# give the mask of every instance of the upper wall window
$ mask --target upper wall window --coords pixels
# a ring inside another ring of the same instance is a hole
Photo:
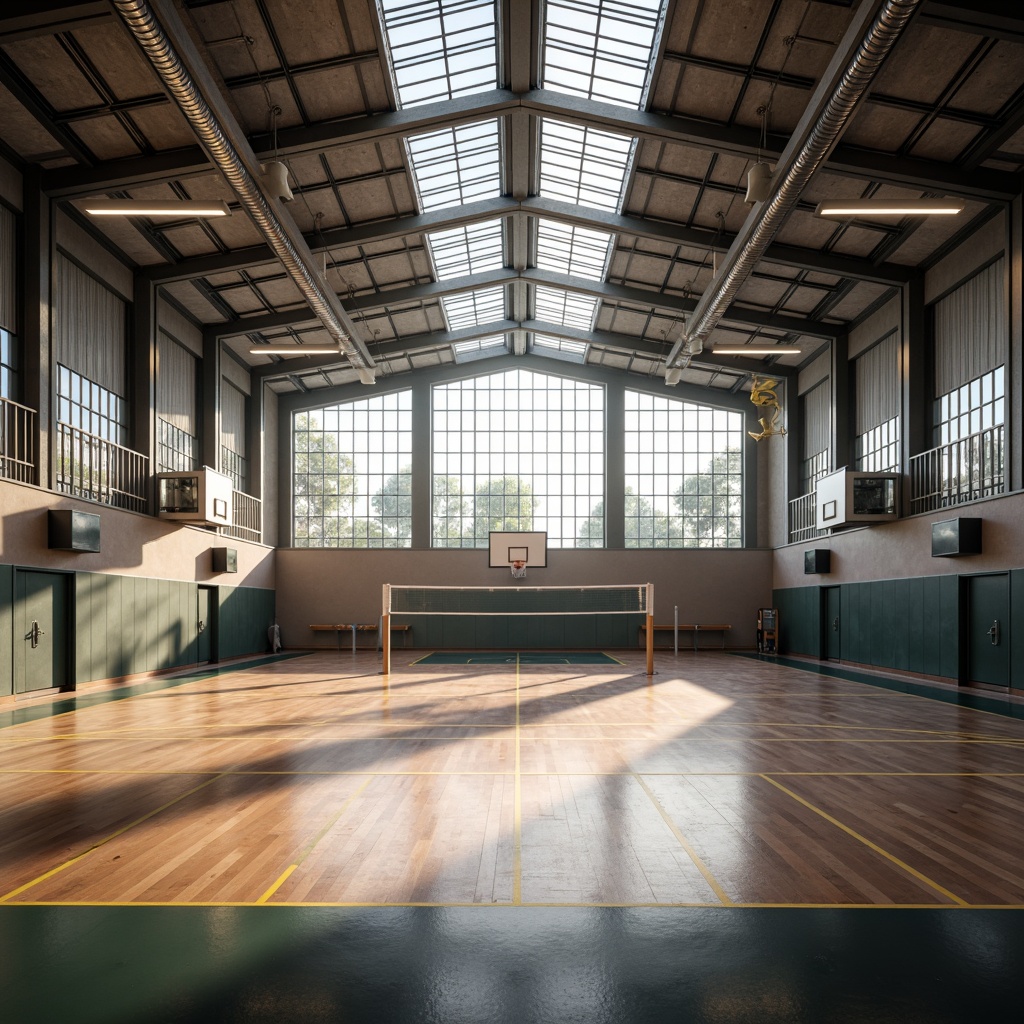
[[[433,419],[432,544],[436,547],[486,547],[491,530],[546,531],[550,548],[597,547],[604,546],[604,389],[596,385],[524,370],[511,370],[433,387]]]
[[[625,547],[630,548],[712,547],[742,547],[742,470],[743,414],[628,390],[625,394]]]
[[[855,417],[856,427],[855,450],[856,469],[863,471],[884,473],[900,471],[900,383],[897,335],[893,333],[876,344],[857,358],[854,366],[855,386]]]
[[[348,402],[295,414],[293,421],[294,461],[293,502],[293,545],[300,547],[398,548],[411,546],[412,525],[411,504],[412,426],[411,391]]]

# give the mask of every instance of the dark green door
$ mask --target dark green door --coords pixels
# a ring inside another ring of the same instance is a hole
[[[1009,686],[1009,639],[1006,632],[1009,625],[1009,597],[1008,574],[973,577],[969,579],[968,649],[970,681],[1002,686]]]
[[[67,579],[65,575],[43,572],[17,570],[15,582],[15,630],[14,693],[26,693],[67,685],[67,635],[66,631]]]
[[[826,591],[825,625],[826,637],[826,657],[830,660],[841,660],[841,624],[840,617],[841,603],[840,599],[841,587],[828,587]]]
[[[202,663],[209,662],[211,657],[211,634],[210,599],[210,589],[201,587],[198,590],[197,619],[197,662]]]

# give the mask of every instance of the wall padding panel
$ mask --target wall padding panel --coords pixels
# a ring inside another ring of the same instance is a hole
[[[13,637],[14,571],[13,566],[0,563],[0,697],[13,695]]]
[[[844,661],[953,679],[957,678],[959,647],[959,600],[957,575],[889,580],[847,584],[841,586],[841,654]],[[780,652],[820,657],[821,653],[821,589],[815,586],[774,591],[774,601],[780,612]],[[1016,583],[1024,602],[1024,578]],[[1014,642],[1024,647],[1014,628]],[[1011,575],[1024,577],[1024,569]]]
[[[218,633],[219,657],[223,659],[267,651],[269,647],[267,630],[276,619],[276,592],[272,590],[252,588],[234,588],[221,585],[218,589]]]

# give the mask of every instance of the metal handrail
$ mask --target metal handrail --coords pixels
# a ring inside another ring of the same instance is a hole
[[[35,470],[35,410],[7,398],[0,398],[0,477],[26,483],[33,482]]]
[[[1002,493],[1004,489],[1004,451],[1003,442],[1004,426],[1000,424],[910,457],[911,513],[921,513],[957,505]]]
[[[147,509],[148,458],[140,453],[66,423],[57,422],[57,489],[62,492],[93,500],[116,507],[144,513]]]
[[[231,527],[220,527],[221,534],[259,543],[262,539],[261,516],[261,508],[262,504],[260,499],[237,490],[233,490],[233,522]]]
[[[827,531],[817,529],[816,524],[816,490],[795,498],[789,502],[789,536],[790,542],[798,542],[810,540],[825,535]]]

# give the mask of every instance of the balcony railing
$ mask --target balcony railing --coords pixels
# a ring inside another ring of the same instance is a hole
[[[139,512],[146,512],[148,479],[148,459],[139,453],[65,423],[57,423],[57,489],[64,493],[93,500],[116,507]]]
[[[789,537],[791,542],[800,542],[814,539],[825,535],[828,531],[816,529],[816,490],[789,501]]]
[[[229,527],[220,527],[220,534],[235,537],[239,539],[258,542],[262,541],[261,518],[261,501],[257,498],[234,489],[233,494],[233,525]]]
[[[8,399],[0,398],[0,477],[27,483],[33,482],[35,463],[34,433],[36,412],[32,409]]]
[[[919,513],[941,509],[1001,493],[1004,487],[1003,425],[998,425],[912,457],[910,461],[911,513]]]

